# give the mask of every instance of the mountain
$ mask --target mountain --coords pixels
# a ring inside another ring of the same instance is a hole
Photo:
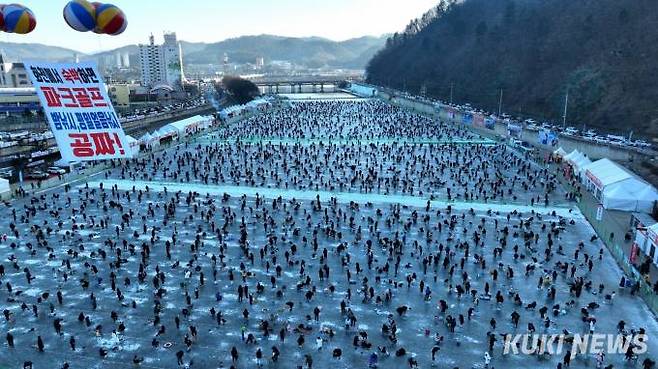
[[[352,68],[364,68],[366,63],[375,53],[379,49],[384,46],[385,37],[364,37],[338,42],[316,37],[306,38],[296,38],[267,35],[245,36],[207,45],[202,49],[195,52],[184,51],[186,63],[197,64],[219,63],[226,52],[232,62],[243,63],[254,63],[258,57],[263,57],[266,61],[279,60],[312,67],[323,67],[321,66]]]
[[[21,61],[31,59],[62,60],[72,60],[75,54],[83,55],[83,54],[70,49],[34,43],[20,43],[0,42],[0,47],[7,62],[8,61]]]
[[[422,17],[411,22],[405,31],[389,38],[384,49],[371,60],[367,68],[367,77],[370,82],[398,88],[406,88],[417,93],[424,87],[428,95],[448,100],[452,91],[454,101],[471,104],[493,111],[497,111],[501,88],[503,92],[503,110],[514,115],[527,115],[561,122],[567,90],[569,95],[568,121],[577,124],[625,134],[630,130],[649,137],[658,136],[658,74],[654,63],[658,58],[658,2],[650,0],[441,0],[439,5]]]
[[[378,50],[384,46],[385,37],[362,37],[339,42],[317,37],[301,38],[282,37],[267,35],[234,38],[215,43],[197,43],[181,41],[185,64],[220,64],[225,52],[228,54],[231,62],[242,63],[255,63],[257,58],[262,57],[267,61],[279,60],[312,67],[358,68],[363,69],[368,61]],[[0,43],[0,49],[4,50],[7,59],[16,61],[25,59],[34,58],[56,61],[71,60],[76,52],[82,59],[91,58],[102,58],[113,57],[117,52],[129,54],[131,61],[138,62],[138,45],[128,45],[120,48],[89,55],[68,49],[38,44],[29,44],[7,43]]]

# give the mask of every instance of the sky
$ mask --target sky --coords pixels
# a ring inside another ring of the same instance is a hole
[[[113,4],[119,6],[125,13],[129,22],[127,30],[120,36],[97,35],[93,33],[79,33],[69,28],[63,19],[62,10],[66,4],[67,0],[15,0],[33,10],[37,19],[37,29],[28,35],[0,33],[0,41],[8,42],[39,43],[64,47],[87,53],[111,49],[129,44],[146,43],[151,32],[156,36],[156,42],[162,42],[162,32],[175,31],[180,40],[195,42],[215,42],[244,35],[268,34],[295,37],[317,36],[339,41],[366,35],[378,36],[402,30],[411,19],[418,17],[436,4],[439,0],[113,0]]]

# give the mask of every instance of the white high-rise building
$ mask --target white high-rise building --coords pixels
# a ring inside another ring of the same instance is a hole
[[[175,33],[164,33],[164,43],[162,46],[163,57],[167,84],[175,88],[179,85],[182,89],[182,84],[184,80],[183,68],[182,51],[181,45],[177,40]]]
[[[151,88],[157,84],[163,79],[163,73],[162,53],[160,47],[154,43],[154,37],[152,34],[149,38],[149,44],[145,45],[140,44],[139,47],[140,65],[141,71],[141,83],[143,86]]]
[[[128,52],[124,52],[122,55],[122,60],[123,68],[130,68],[130,57]]]
[[[140,64],[142,79],[142,85],[146,87],[151,88],[162,85],[166,85],[171,87],[176,90],[182,89],[182,83],[184,80],[182,61],[182,52],[181,47],[176,38],[176,33],[166,33],[164,36],[164,45],[155,45],[154,38],[152,34],[149,39],[149,44],[145,45],[139,45]]]
[[[116,61],[116,65],[115,65],[117,69],[121,69],[122,67],[122,58],[120,53],[118,52],[116,52],[115,55]]]

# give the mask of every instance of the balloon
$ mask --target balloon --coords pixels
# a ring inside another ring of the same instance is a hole
[[[80,32],[85,32],[93,30],[96,26],[96,10],[94,6],[86,0],[73,0],[66,5],[63,11],[63,15],[66,22],[73,29]]]
[[[121,9],[111,4],[99,4],[96,8],[96,27],[93,32],[99,33],[103,33],[111,35],[118,35],[124,32],[127,27],[127,21],[125,15]]]
[[[4,30],[5,28],[4,16],[2,12],[5,6],[5,4],[0,4],[0,30]]]
[[[36,19],[32,11],[26,7],[19,4],[11,4],[5,6],[2,10],[4,21],[4,30],[9,33],[26,34],[32,32],[36,26]]]

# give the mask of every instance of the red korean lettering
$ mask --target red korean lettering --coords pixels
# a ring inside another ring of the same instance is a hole
[[[76,99],[71,89],[71,88],[62,87],[57,89],[59,93],[60,98],[65,101],[64,106],[67,107],[79,107],[78,102],[77,104]],[[66,102],[67,99],[70,102]]]
[[[91,97],[87,94],[87,90],[84,88],[73,88],[72,90],[74,93],[75,98],[80,108],[90,108],[94,106],[92,102]]]
[[[94,142],[95,150],[95,155],[115,155],[115,150],[114,145],[115,143],[108,132],[100,132],[98,133],[91,133],[89,134]]]
[[[73,155],[77,157],[85,158],[94,156],[94,150],[92,144],[89,139],[89,135],[85,133],[72,133],[67,136],[74,141],[70,143],[70,146],[73,150]]]
[[[95,107],[106,107],[109,105],[108,104],[105,100],[98,87],[91,87],[87,89],[87,90],[91,99],[93,102]]]
[[[62,103],[59,95],[55,89],[56,88],[50,87],[41,87],[41,90],[45,97],[47,106],[50,107],[61,107]]]

